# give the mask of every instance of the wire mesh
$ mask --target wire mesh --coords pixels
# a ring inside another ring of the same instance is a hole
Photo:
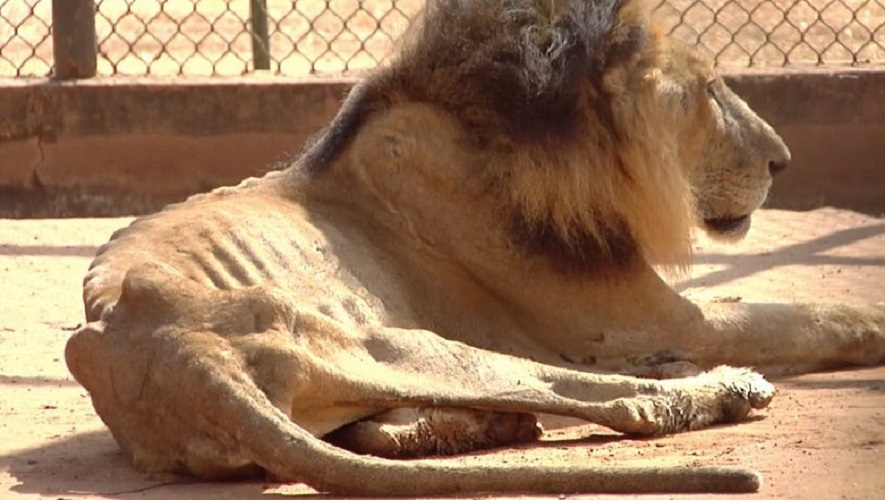
[[[383,59],[423,5],[423,0],[96,0],[96,26],[99,75],[238,75],[255,71],[254,43],[269,55],[267,68],[271,73],[298,76],[348,73],[369,69]],[[654,0],[666,30],[708,52],[720,66],[734,67],[885,64],[885,0]],[[0,0],[0,76],[46,76],[52,69],[51,0]],[[267,39],[252,31],[251,9],[266,12]]]
[[[238,75],[254,70],[249,0],[98,0],[96,16],[100,74],[128,74]],[[362,70],[373,67],[391,50],[394,40],[407,28],[409,21],[421,8],[424,0],[264,0],[268,27],[267,49],[270,53],[270,71],[287,75],[332,74]]]
[[[0,0],[0,76],[42,76],[48,74],[52,67],[52,41],[50,36],[51,14],[51,2],[47,0]]]
[[[700,46],[710,54],[720,66],[730,66],[864,65],[885,63],[885,3],[881,0],[661,0],[658,4],[658,11],[667,29],[677,37]]]

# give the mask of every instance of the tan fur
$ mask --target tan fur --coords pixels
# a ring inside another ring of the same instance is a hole
[[[336,120],[292,167],[193,198],[119,230],[100,251],[84,281],[87,324],[70,339],[66,363],[123,449],[140,469],[185,472],[208,478],[250,475],[262,470],[327,491],[363,495],[429,495],[482,492],[754,491],[760,480],[753,472],[723,468],[639,469],[589,465],[559,466],[463,465],[432,461],[402,462],[352,454],[319,438],[365,453],[395,457],[456,452],[529,440],[536,436],[532,412],[578,417],[625,433],[661,434],[740,420],[773,398],[775,388],[751,369],[716,365],[752,366],[766,372],[792,372],[885,361],[885,308],[805,304],[692,303],[676,294],[653,270],[654,265],[678,269],[687,261],[690,224],[697,223],[721,238],[740,238],[789,152],[775,132],[723,84],[705,58],[654,31],[640,3],[611,1],[443,0],[430,3],[427,22],[419,24],[399,56],[355,87]],[[652,375],[700,372],[682,379],[653,381],[610,372]]]
[[[535,441],[542,433],[535,416],[531,414],[487,411],[461,408],[437,407],[401,408],[387,411],[377,416],[345,426],[326,436],[329,442],[358,453],[394,458],[420,457],[434,455],[450,455],[488,448],[498,447]]]
[[[521,148],[515,156],[502,159],[502,167],[494,169],[498,174],[512,172],[508,185],[512,202],[531,223],[550,214],[560,235],[567,241],[573,241],[576,226],[588,231],[602,247],[606,247],[606,230],[622,230],[604,225],[621,219],[631,230],[645,259],[667,267],[687,266],[690,253],[689,230],[693,224],[694,202],[690,195],[690,178],[684,168],[678,145],[685,143],[666,122],[671,117],[660,111],[654,74],[639,78],[629,73],[643,71],[635,66],[654,67],[658,60],[639,60],[606,76],[604,83],[612,101],[615,116],[623,127],[626,141],[615,141],[608,131],[595,124],[579,131],[583,143],[567,148],[554,148],[544,145],[534,148]]]

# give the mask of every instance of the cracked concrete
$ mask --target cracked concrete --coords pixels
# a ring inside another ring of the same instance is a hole
[[[42,141],[38,136],[23,139],[0,141],[0,154],[2,158],[0,162],[0,186],[30,186],[32,178],[35,173],[44,160],[45,156],[42,146]]]

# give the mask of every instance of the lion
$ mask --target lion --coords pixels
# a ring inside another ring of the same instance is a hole
[[[693,303],[672,290],[656,271],[679,273],[690,261],[690,231],[694,224],[725,240],[745,234],[775,175],[790,163],[790,152],[776,132],[731,91],[700,52],[666,37],[640,0],[431,0],[395,57],[355,86],[330,126],[287,168],[201,195],[137,220],[100,249],[83,283],[87,323],[66,344],[66,363],[123,450],[141,470],[183,472],[210,479],[268,473],[283,481],[303,481],[320,491],[365,495],[434,495],[476,492],[756,491],[761,478],[752,471],[730,468],[625,468],[591,465],[468,465],[438,461],[390,459],[454,453],[534,441],[540,433],[535,414],[574,416],[627,434],[656,435],[740,420],[771,402],[776,390],[760,373],[792,373],[839,366],[881,363],[885,357],[885,308],[805,304]]]

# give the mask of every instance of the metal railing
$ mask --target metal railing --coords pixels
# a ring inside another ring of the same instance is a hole
[[[110,75],[239,75],[259,69],[292,76],[356,72],[373,67],[388,54],[394,43],[423,4],[423,0],[0,0],[0,76],[46,76],[53,71],[59,77]],[[885,63],[885,0],[655,0],[666,29],[680,38],[704,48],[721,66],[865,65]]]

